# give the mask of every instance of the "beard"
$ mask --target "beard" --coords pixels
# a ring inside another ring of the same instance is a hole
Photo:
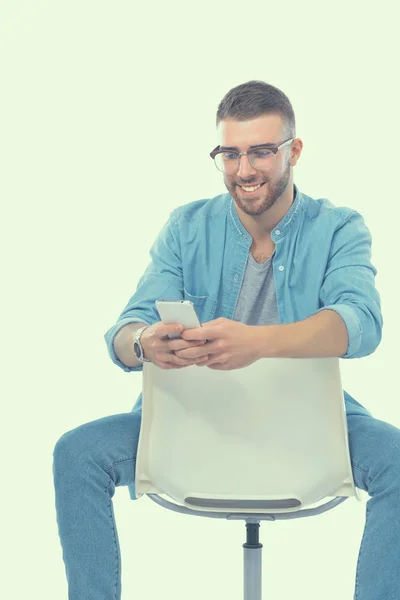
[[[264,179],[261,183],[265,183],[258,191],[260,193],[252,198],[247,198],[237,193],[237,184],[229,183],[224,177],[224,182],[230,194],[233,198],[236,204],[245,214],[253,216],[260,215],[273,206],[286,189],[290,178],[290,163],[289,160],[287,166],[281,177],[276,181],[272,182]],[[246,182],[246,185],[251,186],[253,182]]]

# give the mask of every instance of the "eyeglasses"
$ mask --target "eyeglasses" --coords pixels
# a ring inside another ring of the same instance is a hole
[[[214,160],[216,167],[221,171],[228,174],[238,171],[240,164],[240,156],[247,155],[252,167],[258,170],[268,170],[273,166],[277,152],[283,147],[292,142],[295,138],[291,138],[276,146],[269,144],[261,144],[254,148],[253,148],[246,152],[241,152],[218,146],[210,153],[210,157]]]

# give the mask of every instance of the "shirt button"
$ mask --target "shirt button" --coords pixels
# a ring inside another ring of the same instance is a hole
[[[281,231],[280,233],[280,230],[275,230],[275,234],[278,235],[280,235]]]
[[[238,279],[238,275],[236,274],[235,274],[234,279],[235,283]]]
[[[279,271],[283,271],[284,270],[284,266],[282,265],[279,266]]]

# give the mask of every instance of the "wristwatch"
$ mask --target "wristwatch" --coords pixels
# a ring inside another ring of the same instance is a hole
[[[140,363],[141,364],[143,364],[143,362],[151,362],[149,359],[145,358],[144,354],[144,350],[142,345],[140,341],[140,338],[143,332],[150,325],[147,325],[143,327],[138,329],[135,333],[134,338],[133,348],[134,352]]]

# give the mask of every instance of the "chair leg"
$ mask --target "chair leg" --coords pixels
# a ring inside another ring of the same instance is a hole
[[[260,523],[257,519],[246,520],[246,543],[243,544],[244,552],[244,600],[262,600],[262,549],[262,545],[259,541],[259,533]]]

